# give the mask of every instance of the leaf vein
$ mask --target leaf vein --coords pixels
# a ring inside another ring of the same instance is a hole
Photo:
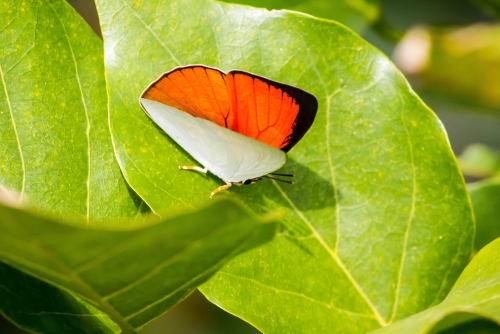
[[[26,180],[26,172],[24,156],[16,124],[13,111],[12,106],[8,92],[6,83],[1,65],[0,66],[0,74],[6,97],[7,102],[9,109],[12,124],[16,139],[17,145],[19,152],[20,156],[23,175],[22,182],[21,190],[19,199],[21,200],[24,196]]]
[[[65,35],[67,42],[72,58],[75,70],[75,75],[80,93],[81,97],[81,101],[84,109],[86,120],[86,132],[85,130],[87,141],[87,177],[86,186],[87,190],[86,199],[86,219],[88,224],[90,217],[90,197],[91,193],[90,189],[91,181],[91,155],[90,132],[90,120],[88,107],[86,102],[80,77],[76,59],[72,45],[64,23],[62,21],[60,17],[58,12],[54,8],[50,2],[46,0],[47,2],[54,12],[57,18],[60,23]]]
[[[334,251],[338,252],[340,241],[340,206],[337,185],[335,175],[335,169],[332,162],[330,146],[330,121],[331,101],[332,97],[336,95],[340,90],[340,88],[328,96],[327,95],[326,129],[326,141],[327,155],[327,159],[329,166],[332,183],[333,188],[334,192],[335,208],[336,234],[335,246]]]
[[[29,269],[24,269],[25,272],[29,272],[31,270],[37,271],[58,279],[69,282],[68,278],[62,274],[56,271],[28,260],[23,257],[20,257],[13,254],[1,255],[2,261],[12,266],[20,267],[16,263],[22,264],[24,266]]]
[[[229,259],[235,256],[240,250],[245,248],[249,240],[253,240],[251,239],[260,232],[255,230],[247,236],[243,242],[242,242],[230,252],[224,256],[218,261],[213,265],[204,270],[189,280],[184,282],[182,285],[162,298],[125,317],[126,321],[146,311],[152,307],[166,300],[177,293],[189,286],[208,273],[213,270],[217,270],[218,267],[224,263]],[[142,325],[145,326],[146,324]]]
[[[398,277],[392,313],[389,323],[392,323],[396,317],[399,300],[401,289],[403,272],[407,250],[410,231],[415,211],[417,186],[413,146],[408,129],[407,125],[402,113],[403,108],[401,108],[400,117],[405,130],[409,151],[411,163],[412,187],[411,207],[407,223],[407,226],[403,243],[403,248],[401,256],[400,267],[398,273]],[[403,105],[404,103],[403,99],[402,101]]]
[[[169,54],[172,58],[179,66],[181,65],[180,61],[176,58],[174,54],[163,42],[156,34],[151,28],[151,27],[144,22],[136,12],[132,9],[128,3],[126,3],[126,0],[122,0],[122,2],[129,10],[143,25],[150,33],[159,43]]]
[[[333,304],[324,302],[308,296],[302,293],[287,290],[279,289],[275,287],[265,284],[254,279],[249,278],[235,275],[224,271],[220,271],[217,275],[223,275],[235,277],[235,278],[248,281],[274,291],[280,293],[291,295],[305,299],[317,304],[321,305],[329,309],[334,309],[343,313],[348,314],[352,316],[359,317],[375,319],[375,316],[372,314],[367,314],[359,313],[347,310],[337,307]]]
[[[275,187],[276,187],[283,197],[290,205],[300,218],[304,221],[320,244],[323,247],[336,263],[368,306],[372,311],[375,317],[382,327],[387,325],[387,324],[374,305],[346,267],[336,252],[331,249],[304,215],[295,205],[282,189],[275,180],[271,180]]]
[[[67,275],[66,280],[75,284],[81,291],[78,295],[91,302],[96,306],[109,315],[110,318],[118,324],[124,334],[135,333],[135,331],[131,325],[124,320],[122,315],[115,310],[110,304],[102,300],[101,296],[85,281],[79,276],[72,272],[67,263],[56,253],[53,250],[45,248],[43,246],[30,230],[25,228],[23,225],[18,225],[19,231],[21,233],[25,236],[24,240],[32,247],[33,247],[61,270],[61,273]],[[68,287],[62,286],[63,289],[72,292]]]
[[[103,300],[109,300],[129,290],[145,281],[159,273],[159,272],[170,264],[176,261],[180,257],[189,252],[203,246],[202,242],[205,240],[210,238],[214,235],[221,231],[225,227],[224,226],[211,230],[209,233],[194,241],[171,256],[164,261],[160,263],[150,270],[150,271],[129,284],[103,296]],[[136,239],[136,237],[133,238]]]
[[[467,233],[467,229],[463,229],[460,239],[460,241],[457,248],[458,248],[453,257],[452,261],[450,261],[447,269],[444,275],[440,286],[438,290],[434,299],[429,306],[430,307],[435,304],[439,302],[440,302],[439,298],[441,294],[446,285],[445,284],[447,281],[449,273],[450,274],[452,266],[456,262],[462,248],[462,242],[464,238],[468,235]]]
[[[93,313],[85,314],[76,314],[65,312],[56,312],[42,311],[40,312],[35,312],[37,313],[31,312],[23,312],[23,314],[31,315],[35,316],[52,315],[70,316],[79,317],[106,317],[107,319],[107,315],[103,313],[91,314]]]

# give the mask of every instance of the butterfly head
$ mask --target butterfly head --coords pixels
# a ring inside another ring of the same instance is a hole
[[[243,185],[249,185],[257,182],[263,179],[261,177],[257,177],[257,178],[248,179],[242,182]]]

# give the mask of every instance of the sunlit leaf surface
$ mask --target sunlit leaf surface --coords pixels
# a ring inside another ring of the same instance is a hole
[[[142,201],[129,189],[124,181],[114,156],[107,121],[107,101],[102,54],[102,43],[80,16],[64,1],[24,1],[10,0],[0,2],[0,156],[9,158],[0,160],[0,183],[18,191],[22,197],[30,203],[54,214],[68,218],[83,217],[97,222],[106,218],[130,217],[137,215]]]
[[[302,12],[322,18],[334,20],[342,23],[354,30],[360,32],[371,22],[375,21],[379,17],[381,4],[379,0],[222,0],[226,2],[242,4],[270,9],[287,9]]]
[[[282,220],[286,228],[272,243],[243,255],[223,268],[202,290],[211,301],[251,323],[264,332],[276,333],[307,332],[365,333],[425,309],[442,300],[465,265],[472,248],[473,222],[465,186],[441,125],[437,118],[412,91],[403,77],[381,53],[350,30],[335,23],[289,12],[261,10],[203,0],[137,2],[119,1],[97,1],[104,36],[106,69],[110,98],[110,125],[119,163],[128,182],[155,211],[194,207],[209,200],[208,194],[223,182],[215,177],[179,170],[177,166],[197,163],[147,118],[137,101],[144,88],[162,73],[180,65],[203,64],[221,68],[246,70],[308,90],[318,97],[320,108],[311,130],[289,154],[289,162],[282,171],[297,173],[296,185],[292,186],[267,180],[248,187],[236,187],[216,196],[237,198],[256,211],[267,212],[280,208],[286,213]]]
[[[500,324],[500,258],[498,255],[500,251],[500,239],[497,239],[480,251],[462,273],[450,293],[442,303],[425,311],[395,323],[392,325],[374,332],[372,334],[401,333],[416,334],[427,333],[442,319],[448,315],[448,321],[453,321],[453,317],[462,318],[464,313],[469,313],[476,316],[486,317]]]

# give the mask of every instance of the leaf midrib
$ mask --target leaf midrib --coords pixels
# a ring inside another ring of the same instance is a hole
[[[4,72],[0,64],[0,74],[6,97],[7,102],[9,109],[12,124],[16,139],[21,161],[23,175],[22,180],[22,184],[19,199],[22,200],[24,196],[26,179],[26,170],[25,166],[24,155],[22,149],[16,124],[9,95],[6,82],[4,76]]]
[[[162,302],[166,300],[194,282],[216,268],[220,267],[228,258],[232,258],[247,246],[248,241],[253,239],[259,232],[258,230],[254,230],[253,232],[249,234],[239,246],[235,248],[229,253],[222,257],[220,260],[189,280],[173,291],[166,296],[152,303],[140,310],[136,312],[125,317],[126,321],[141,313]],[[149,323],[148,322],[138,327],[139,330]],[[155,319],[151,319],[152,322]]]
[[[272,182],[281,194],[294,210],[300,218],[304,221],[320,244],[332,258],[371,310],[379,324],[384,327],[388,324],[365,292],[354,278],[338,255],[338,248],[340,236],[340,209],[338,201],[338,191],[336,185],[333,163],[332,163],[330,154],[329,145],[327,149],[328,156],[327,159],[329,163],[330,170],[336,203],[335,216],[337,223],[337,234],[335,248],[333,251],[326,242],[316,230],[302,212],[298,209],[290,198],[286,194],[277,183],[273,179]],[[329,93],[328,89],[319,70],[316,66],[315,60],[310,53],[308,48],[301,34],[297,32],[297,34],[301,39],[308,56],[311,60],[311,64],[313,64],[313,69],[317,76],[323,88],[327,101],[327,124],[326,134],[329,133],[329,116],[331,106],[330,99],[341,90],[338,89],[331,93]],[[329,144],[329,138],[327,138],[327,144]]]
[[[152,277],[153,277],[163,269],[169,265],[183,258],[184,254],[191,252],[204,246],[204,242],[211,239],[227,227],[225,224],[212,230],[198,239],[192,241],[185,247],[181,248],[162,262],[134,281],[129,283],[125,286],[123,286],[116,290],[102,296],[103,299],[107,301],[132,289]],[[112,249],[126,248],[127,243],[119,244]],[[100,262],[104,262],[107,258],[104,253],[99,256]],[[126,240],[127,242],[135,240],[138,236],[134,236]],[[91,266],[86,266],[87,271],[94,267]],[[76,270],[76,272],[85,272]]]
[[[320,244],[327,252],[332,258],[345,275],[346,277],[351,283],[355,289],[363,299],[368,306],[372,311],[376,319],[381,326],[387,326],[387,324],[375,306],[371,301],[366,294],[339,257],[338,254],[331,249],[304,215],[295,205],[291,199],[287,195],[277,183],[275,180],[271,180],[274,185],[296,213],[306,224]]]
[[[74,272],[67,265],[57,254],[44,248],[39,242],[36,236],[32,235],[31,231],[23,226],[23,224],[17,224],[19,231],[26,237],[22,239],[29,240],[30,244],[60,269],[62,273],[69,277],[69,281],[73,282],[85,293],[82,297],[96,305],[110,317],[121,329],[123,334],[135,333],[135,329],[123,319],[123,317],[108,303],[102,300],[101,296],[81,278]],[[63,287],[59,287],[61,288],[67,290]]]
[[[389,322],[390,323],[394,322],[397,312],[402,283],[402,279],[405,263],[407,251],[409,236],[415,211],[416,203],[417,182],[416,177],[414,154],[413,150],[413,146],[407,124],[404,118],[403,113],[403,106],[400,109],[400,115],[401,121],[404,127],[410,156],[411,168],[412,184],[411,207],[408,219],[403,243],[403,247],[401,257],[398,273],[398,278],[396,287],[395,296],[392,312]],[[404,100],[401,99],[403,105],[404,105]]]
[[[260,286],[271,290],[277,293],[281,293],[291,295],[308,300],[312,302],[323,306],[329,309],[333,309],[338,311],[344,313],[348,314],[352,316],[366,318],[375,319],[375,315],[371,314],[367,314],[359,313],[351,311],[337,307],[333,304],[324,302],[312,297],[308,296],[303,293],[300,293],[293,291],[281,289],[265,284],[255,279],[250,278],[236,275],[225,271],[220,271],[217,275],[224,275],[251,282]]]
[[[76,59],[71,42],[66,29],[65,25],[61,19],[58,12],[48,0],[45,0],[48,5],[50,6],[62,27],[72,58],[74,66],[75,71],[75,75],[78,85],[86,119],[86,128],[87,150],[87,170],[86,191],[87,189],[86,198],[86,215],[87,225],[90,218],[90,193],[91,171],[91,156],[90,133],[90,124],[89,111],[86,103],[80,78]]]
[[[122,0],[122,2],[128,9],[141,23],[150,33],[170,55],[175,62],[180,66],[181,62],[176,58],[174,54],[162,41],[154,32],[149,25],[146,24],[140,17],[130,6],[126,1]]]
[[[306,224],[320,244],[332,258],[348,279],[372,311],[374,316],[381,326],[385,326],[388,324],[381,315],[375,306],[352,275],[338,255],[337,252],[340,232],[339,228],[340,208],[336,208],[335,213],[337,224],[337,236],[335,248],[336,249],[332,250],[307,219],[275,181],[272,181],[274,185],[297,214]],[[122,2],[158,42],[170,55],[175,62],[179,65],[181,64],[171,51],[154,32],[151,27],[147,25],[129,5],[123,0]],[[339,91],[329,94],[326,84],[322,81],[322,77],[317,68],[315,67],[314,69],[324,88],[328,101]],[[333,166],[330,155],[328,153],[328,160],[330,168],[330,172],[332,177],[332,182],[335,186],[335,180]],[[329,114],[330,104],[328,103],[327,115]],[[335,194],[336,201],[338,198],[338,193]],[[303,40],[302,36],[298,34],[302,39],[304,45],[306,44]],[[312,59],[311,55],[308,52],[308,56]],[[338,189],[334,186],[336,193]],[[165,190],[157,186],[161,190],[165,191]],[[309,48],[305,48],[306,52]],[[329,130],[327,128],[327,135]],[[409,229],[407,226],[407,232]]]

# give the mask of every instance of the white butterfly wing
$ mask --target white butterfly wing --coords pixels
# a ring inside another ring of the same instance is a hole
[[[242,181],[264,175],[274,171],[282,167],[286,162],[286,154],[282,151],[268,145],[225,128],[206,120],[201,121],[208,123],[207,126],[211,127],[228,146],[238,164],[233,175],[227,175],[223,180],[234,181]],[[223,166],[224,171],[227,169]]]
[[[218,165],[232,165],[230,160],[235,159],[226,155],[231,151],[223,147],[225,144],[213,130],[209,128],[202,122],[188,114],[155,101],[141,99],[141,103],[153,121],[161,128],[175,141],[195,159],[205,167],[211,171]],[[221,147],[220,152],[215,152],[216,147]]]
[[[238,182],[268,174],[282,167],[286,162],[286,154],[280,150],[215,124],[207,120],[195,117],[171,107],[158,102],[145,99],[141,99],[141,104],[154,122],[196,160],[215,175],[228,182]]]

